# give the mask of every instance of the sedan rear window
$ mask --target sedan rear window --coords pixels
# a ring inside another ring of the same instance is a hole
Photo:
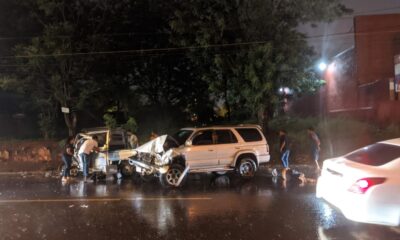
[[[363,164],[377,166],[383,165],[392,161],[400,157],[400,147],[394,145],[381,143],[377,143],[372,145],[367,146],[345,156],[346,159]]]
[[[245,142],[252,142],[261,141],[262,139],[262,137],[260,133],[257,129],[253,128],[236,128],[235,130],[238,132]]]

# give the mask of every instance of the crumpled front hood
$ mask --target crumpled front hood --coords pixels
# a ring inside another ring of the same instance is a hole
[[[156,138],[142,145],[134,150],[140,153],[160,153],[164,152],[164,148],[163,147],[168,135],[163,135],[161,136]]]

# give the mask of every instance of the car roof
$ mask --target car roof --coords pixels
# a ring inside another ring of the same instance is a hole
[[[110,129],[109,128],[104,126],[105,127],[100,127],[88,128],[82,129],[82,131],[80,132],[85,133],[102,132],[104,132],[109,131]],[[118,128],[114,128],[110,130],[113,131],[113,132],[116,131],[123,131],[123,129],[119,127]]]
[[[400,138],[397,138],[393,139],[382,141],[380,143],[390,144],[393,145],[400,146]]]
[[[183,130],[190,130],[194,131],[195,130],[212,129],[222,129],[239,128],[256,128],[259,130],[261,130],[261,128],[259,125],[253,124],[240,124],[238,125],[214,125],[210,126],[196,127],[187,127],[180,129]]]

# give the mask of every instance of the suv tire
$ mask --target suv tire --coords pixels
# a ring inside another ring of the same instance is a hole
[[[176,186],[176,184],[183,173],[184,172],[184,168],[182,165],[178,164],[172,164],[166,173],[160,175],[160,182],[163,186],[168,187],[180,187],[178,186]],[[180,186],[183,185],[183,183],[185,179],[183,179],[180,185]]]
[[[77,177],[79,174],[79,170],[77,166],[76,165],[72,165],[70,168],[70,177]],[[58,170],[57,171],[60,175],[61,177],[65,169],[65,167],[64,163],[61,163],[57,168]]]
[[[79,170],[77,166],[71,166],[70,171],[70,176],[73,177],[77,177],[79,174]]]
[[[119,166],[120,171],[123,177],[131,177],[135,171],[135,167],[129,164],[129,162],[124,160],[124,162],[123,160]]]
[[[244,158],[239,160],[239,162],[237,165],[236,170],[240,177],[247,179],[253,178],[256,172],[256,165],[253,159],[246,157]]]

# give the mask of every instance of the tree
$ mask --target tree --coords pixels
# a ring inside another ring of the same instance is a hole
[[[116,45],[113,38],[116,31],[124,29],[128,25],[132,26],[133,21],[128,21],[135,5],[135,1],[124,0],[100,1],[88,1],[80,0],[76,1],[52,0],[30,0],[21,2],[22,6],[29,10],[32,20],[42,25],[38,35],[28,43],[16,45],[15,58],[20,67],[14,79],[18,79],[18,83],[25,94],[30,95],[41,110],[40,116],[48,115],[46,123],[55,123],[54,118],[50,120],[49,116],[55,116],[60,107],[70,107],[70,112],[64,113],[64,120],[71,136],[75,133],[77,125],[79,111],[110,104],[108,98],[95,97],[103,94],[107,95],[107,89],[114,89],[118,86],[126,89],[126,84],[121,84],[125,78],[123,74],[117,74],[113,72],[117,67],[116,59],[120,56],[110,56],[98,53],[112,51],[127,44],[128,38]],[[43,114],[46,112],[52,112],[52,114]]]
[[[162,1],[150,1],[119,0],[101,1],[29,0],[20,2],[40,26],[36,37],[27,42],[16,46],[13,64],[19,65],[17,73],[12,78],[23,94],[31,96],[39,111],[41,116],[46,116],[46,124],[55,124],[60,107],[68,107],[71,112],[62,114],[70,135],[75,133],[80,113],[84,113],[101,119],[105,109],[114,108],[116,112],[123,112],[126,120],[131,114],[133,99],[139,101],[137,96],[143,96],[139,104],[151,104],[160,108],[178,108],[182,111],[202,107],[209,97],[192,97],[205,90],[206,84],[193,78],[189,62],[184,55],[172,56],[168,53],[144,54],[137,50],[164,48],[170,48],[168,23],[171,13],[165,10],[167,4]]]
[[[192,50],[190,56],[195,64],[204,71],[202,77],[210,83],[210,90],[214,96],[220,96],[225,100],[228,112],[234,114],[236,109],[245,107],[248,113],[256,116],[260,124],[265,128],[267,120],[273,117],[278,101],[278,88],[283,87],[290,87],[301,92],[307,84],[316,80],[310,66],[313,64],[313,50],[307,46],[304,35],[300,34],[296,29],[299,23],[311,21],[328,21],[339,15],[349,12],[339,1],[318,0],[306,1],[273,0],[239,1],[216,0],[206,1],[188,0],[188,1],[175,1],[175,7],[174,16],[170,23],[171,28],[175,34],[173,40],[185,48],[190,46]]]

